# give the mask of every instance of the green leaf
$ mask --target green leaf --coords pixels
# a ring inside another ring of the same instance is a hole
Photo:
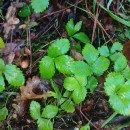
[[[110,63],[109,59],[106,58],[102,56],[100,56],[95,62],[92,66],[92,69],[95,75],[100,76],[107,70],[110,64]]]
[[[41,61],[40,60],[39,68],[41,76],[45,79],[50,79],[54,76],[55,72],[54,59],[48,56],[44,56],[46,57],[43,57]]]
[[[91,42],[90,41],[90,40],[87,35],[83,32],[80,32],[74,35],[73,36],[73,37],[81,42],[86,44]]]
[[[63,100],[60,102],[64,103],[60,106],[62,107],[60,108],[68,113],[72,113],[76,110],[75,109],[73,102],[69,99],[67,100],[64,98],[60,99]],[[66,100],[66,101],[65,102],[65,100]]]
[[[74,27],[74,23],[73,19],[70,19],[67,23],[65,27],[67,32],[69,36],[72,36],[75,32]],[[77,28],[77,27],[76,26],[76,28]]]
[[[80,130],[90,130],[90,126],[89,123],[84,126],[81,126]]]
[[[91,89],[89,90],[93,93],[98,84],[98,83],[97,79],[93,76],[89,77],[88,78],[88,82],[86,86],[87,89]]]
[[[67,32],[69,36],[71,36],[80,30],[82,26],[82,21],[77,22],[75,26],[74,27],[74,23],[73,19],[70,19],[67,23],[65,27]]]
[[[1,72],[0,74],[0,93],[1,91],[2,93],[5,88],[4,78],[3,77]]]
[[[69,77],[65,78],[63,86],[65,86],[63,87],[69,91],[72,91],[76,89],[76,88],[80,88],[80,85],[76,79],[77,78],[72,77]]]
[[[129,101],[130,99],[128,100],[123,99],[119,96],[115,94],[116,95],[112,94],[114,95],[111,95],[109,101],[111,105],[114,110],[115,111],[120,114],[125,115],[130,115],[130,111],[129,104],[130,106]]]
[[[45,9],[46,11],[46,7],[47,8],[49,4],[49,0],[31,0],[31,5],[35,12],[38,13],[43,12]]]
[[[95,49],[93,45],[89,44],[86,44],[83,50],[82,49],[82,53],[85,59],[88,63],[88,64],[92,65],[96,60],[98,58],[99,52]],[[91,53],[90,54],[90,52],[91,52]]]
[[[52,57],[56,57],[64,54],[67,53],[68,49],[69,51],[70,45],[69,40],[64,38],[60,39],[58,39],[54,41],[55,42],[51,44],[48,49],[48,56]]]
[[[107,46],[104,45],[100,47],[99,46],[98,50],[101,56],[108,57],[110,54],[109,50]]]
[[[4,121],[6,118],[8,114],[8,109],[6,107],[2,107],[4,108],[0,109],[0,121]]]
[[[118,90],[117,95],[121,97],[122,99],[126,100],[130,100],[130,82],[128,83],[129,82],[126,83],[122,86],[120,90]],[[129,103],[130,105],[130,102]]]
[[[5,66],[4,62],[0,57],[0,72],[3,72],[5,70]]]
[[[121,57],[120,55],[119,59],[118,57],[114,64],[114,70],[118,72],[122,71],[123,70],[127,67],[127,61],[126,57],[122,55]]]
[[[72,74],[70,70],[70,66],[72,61],[73,61],[73,57],[72,59],[71,57],[67,55],[64,55],[60,56],[56,58],[55,59],[55,63],[56,67],[58,70],[60,72],[64,74],[68,74],[68,75]]]
[[[23,74],[21,70],[14,65],[10,64],[7,64],[5,67],[4,76],[5,74],[6,79],[8,82],[10,84],[14,86],[20,86],[24,85],[25,79]]]
[[[127,68],[124,70],[123,71],[122,73],[123,75],[126,79],[130,79],[130,68]]]
[[[56,97],[59,101],[60,100],[62,95],[59,88],[54,82],[51,78],[50,82],[51,80],[51,85],[55,92],[55,99]]]
[[[32,101],[30,105],[30,114],[33,119],[36,120],[40,118],[40,113],[41,107],[39,103],[35,101]]]
[[[130,99],[130,84],[126,84],[128,85],[124,85],[117,91],[118,92],[113,95],[111,95],[109,101],[114,110],[118,113],[125,115],[130,115],[130,106],[129,108],[130,104],[130,101],[129,103]]]
[[[74,75],[85,76],[86,77],[92,75],[93,72],[92,71],[91,67],[89,65],[82,61],[76,61],[72,63],[70,67],[71,70]]]
[[[39,118],[37,122],[39,130],[53,130],[53,122],[52,124],[51,120],[47,119]]]
[[[58,111],[58,107],[53,105],[48,105],[43,109],[42,116],[42,117],[47,118],[53,118],[57,115]]]
[[[75,78],[78,82],[80,86],[85,87],[87,83],[87,77],[80,75],[76,75],[74,76]]]
[[[73,91],[72,96],[73,99],[76,104],[78,104],[84,100],[86,96],[87,92],[85,87],[80,87],[78,88],[77,88]]]
[[[74,28],[75,32],[75,33],[79,31],[81,29],[82,25],[82,21],[78,21],[80,22],[77,22]]]
[[[33,22],[29,22],[30,29],[31,28],[37,26],[39,24],[37,22],[31,21]]]
[[[5,45],[3,40],[0,36],[0,48],[5,48]]]
[[[23,7],[22,7],[18,13],[19,16],[22,17],[29,17],[27,16],[31,15],[31,11],[29,6],[26,4],[25,3]]]
[[[126,38],[130,39],[130,30],[128,28],[127,30],[126,28],[125,33]]]
[[[105,93],[109,96],[115,94],[117,90],[118,91],[124,83],[125,81],[123,75],[120,74],[116,72],[112,72],[114,73],[109,73],[104,84],[105,85],[104,90],[105,88]]]
[[[123,47],[121,43],[117,42],[113,43],[111,50],[111,53],[115,53],[114,52],[123,50]]]
[[[115,53],[111,55],[110,54],[110,59],[115,62],[118,58],[123,56],[123,54],[119,52]]]

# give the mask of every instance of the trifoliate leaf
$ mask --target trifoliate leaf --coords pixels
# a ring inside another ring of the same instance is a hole
[[[35,12],[38,13],[42,12],[47,8],[49,4],[49,0],[31,0],[31,5]]]
[[[70,67],[71,70],[74,75],[85,76],[86,77],[92,75],[93,72],[92,71],[91,67],[89,65],[82,61],[76,61],[72,63]]]
[[[54,59],[48,56],[44,56],[46,57],[43,57],[41,61],[40,60],[40,64],[39,67],[41,76],[45,79],[50,79],[54,76],[55,72]]]
[[[70,19],[67,23],[65,27],[67,32],[69,36],[72,36],[75,32],[74,27],[74,23],[73,19]],[[76,26],[76,28],[77,28],[77,27]]]
[[[5,67],[4,76],[5,74],[6,79],[8,82],[10,84],[14,86],[22,86],[24,84],[25,80],[24,76],[21,70],[14,65],[10,64],[7,64]]]
[[[22,17],[29,17],[27,16],[31,15],[31,11],[29,6],[26,4],[25,3],[23,7],[22,7],[18,13],[19,16]]]
[[[0,75],[0,92],[2,92],[5,88],[4,78],[3,77],[1,72]]]
[[[68,74],[69,75],[73,73],[71,72],[70,67],[71,63],[73,60],[74,59],[67,55],[63,55],[61,56],[60,56],[56,58],[55,59],[55,63],[56,67],[58,70],[60,72],[64,74]]]
[[[0,72],[3,72],[5,70],[5,66],[4,62],[0,57]]]
[[[33,119],[36,120],[40,118],[40,113],[41,107],[39,103],[35,101],[32,101],[30,105],[30,114]]]
[[[37,122],[39,130],[53,130],[53,124],[50,119],[47,119],[39,118]]]
[[[106,58],[102,56],[100,56],[95,62],[92,66],[93,71],[95,75],[100,76],[107,70],[110,64],[110,63],[109,59]]]
[[[73,113],[75,110],[74,104],[73,103],[70,99],[66,100],[66,98],[63,98],[61,99],[62,101],[61,109],[67,112],[68,113]]]
[[[6,118],[8,114],[8,109],[6,107],[2,107],[4,108],[0,109],[0,121],[4,121]]]
[[[115,53],[111,55],[110,54],[110,58],[112,61],[116,61],[118,58],[123,56],[123,54],[119,52],[117,52]]]
[[[115,61],[114,66],[114,70],[118,72],[122,71],[123,70],[127,67],[127,61],[126,57],[122,55],[123,56],[121,56]]]
[[[86,96],[87,92],[85,87],[81,87],[77,88],[73,91],[72,96],[73,101],[74,99],[74,102],[78,104],[84,100]]]
[[[42,116],[42,117],[47,118],[53,118],[57,115],[58,111],[58,107],[53,105],[48,105],[43,109]]]
[[[98,83],[97,79],[93,76],[89,77],[88,76],[88,81],[86,87],[87,89],[91,89],[89,90],[93,93],[98,84]]]
[[[80,85],[76,79],[77,78],[72,77],[69,77],[65,78],[63,86],[65,86],[63,87],[69,91],[71,91],[75,90],[75,89],[80,87]]]
[[[104,45],[100,47],[99,46],[98,50],[101,56],[108,57],[110,54],[109,50],[107,46]]]
[[[99,52],[95,49],[93,45],[89,44],[86,44],[83,50],[82,49],[82,53],[85,59],[88,63],[88,64],[92,65],[96,60],[98,58]],[[91,53],[90,54],[90,52],[91,52]]]
[[[114,42],[116,43],[113,43],[111,50],[111,53],[113,53],[117,51],[121,51],[123,48],[122,44],[118,42]]]
[[[3,40],[0,36],[0,48],[5,48],[5,45]]]
[[[91,42],[90,41],[90,40],[87,35],[83,32],[80,32],[74,35],[73,36],[73,37],[81,42],[86,44]]]
[[[125,68],[127,69],[123,70],[123,72],[121,72],[126,79],[130,79],[130,68]]]
[[[77,81],[78,81],[79,85],[83,87],[86,86],[87,82],[87,77],[79,75],[76,75],[74,76]]]
[[[82,25],[82,21],[78,21],[80,22],[77,22],[74,28],[75,33],[79,31],[81,29]]]
[[[105,93],[109,96],[115,94],[116,92],[117,91],[122,87],[125,81],[123,75],[120,74],[116,72],[112,72],[114,73],[109,73],[104,84],[105,85],[104,90],[105,88]]]
[[[68,49],[69,51],[70,45],[69,40],[67,39],[61,38],[63,39],[58,39],[54,41],[55,42],[51,44],[48,49],[48,56],[52,57],[56,57],[64,54],[67,53]]]

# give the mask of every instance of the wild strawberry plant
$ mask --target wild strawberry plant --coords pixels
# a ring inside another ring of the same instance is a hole
[[[41,115],[41,107],[38,102],[32,101],[30,107],[30,113],[32,118],[37,121],[38,126],[40,130],[44,129],[53,130],[53,124],[50,120],[55,117],[58,111],[62,110],[66,112],[74,112],[75,108],[75,105],[81,103],[87,96],[87,92],[88,88],[93,93],[96,87],[97,87],[98,83],[97,77],[101,76],[105,73],[108,75],[104,84],[104,88],[105,92],[109,97],[109,101],[111,106],[117,113],[125,115],[129,115],[130,107],[129,109],[130,101],[129,103],[130,97],[130,81],[129,83],[130,75],[130,69],[128,65],[127,61],[125,57],[121,52],[123,48],[122,44],[118,42],[113,43],[112,48],[105,45],[102,46],[97,49],[91,44],[89,39],[84,32],[79,32],[80,28],[81,30],[82,23],[81,21],[75,24],[74,26],[74,22],[71,18],[66,25],[66,29],[69,36],[69,40],[66,38],[57,39],[48,47],[47,51],[47,55],[42,58],[39,65],[39,69],[41,77],[45,79],[50,79],[52,87],[54,91],[50,91],[48,97],[54,97],[57,101],[57,106],[54,106],[51,104],[46,106],[43,111]],[[81,51],[84,60],[76,60],[71,56],[69,54],[71,43],[69,42],[75,40],[85,44]],[[61,92],[58,86],[54,83],[53,78],[58,72],[64,75],[63,88],[64,86],[64,92]],[[43,114],[50,114],[55,113],[48,117]],[[56,109],[52,110],[53,106]]]
[[[30,114],[33,119],[37,121],[38,128],[41,130],[53,130],[53,122],[51,120],[57,115],[58,111],[58,107],[54,105],[49,105],[45,106],[45,109],[44,107],[42,113],[41,111],[41,107],[39,103],[35,101],[32,101],[30,105]]]

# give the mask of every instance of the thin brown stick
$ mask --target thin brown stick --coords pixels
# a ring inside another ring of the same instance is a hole
[[[80,108],[80,112],[85,119],[89,122],[90,122],[91,125],[97,130],[99,130],[89,119],[85,116],[81,110]]]
[[[96,16],[95,17],[93,30],[92,34],[91,43],[93,43],[94,39],[95,29],[96,31],[97,22],[99,15],[100,10],[99,12],[99,6],[97,6]]]
[[[13,101],[21,101],[34,99],[40,99],[45,97],[47,95],[43,94],[42,95],[30,96],[21,97],[13,99]]]
[[[102,25],[98,20],[97,18],[97,22],[97,23],[99,27],[103,30],[106,35],[110,40],[112,43],[114,42],[111,38],[110,36],[106,31]],[[87,12],[89,12],[91,13],[88,13],[90,16],[94,21],[96,18],[91,12],[90,10],[87,8],[86,7]]]
[[[31,36],[30,32],[31,34],[30,29],[30,24],[29,26],[30,21],[30,18],[28,16],[28,24],[27,35],[28,35],[27,39],[30,51],[31,52],[30,57],[30,67],[29,65],[30,71],[30,75],[32,71],[31,67],[32,69],[31,65],[32,67],[32,50],[31,39],[30,34]]]
[[[72,7],[73,6],[68,6],[70,7],[67,7],[57,11],[51,13],[43,16],[36,20],[38,21],[42,19],[50,16],[64,11]],[[84,1],[82,0],[81,0],[75,4],[78,4]]]

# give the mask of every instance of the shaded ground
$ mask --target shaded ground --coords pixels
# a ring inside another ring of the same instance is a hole
[[[92,42],[95,47],[97,47],[105,43],[111,46],[113,41],[117,39],[124,44],[124,49],[123,51],[129,62],[130,60],[130,55],[129,51],[130,45],[130,41],[127,36],[126,38],[125,31],[127,27],[114,20],[103,10],[99,6],[95,6],[94,10],[93,1],[89,0],[86,2],[82,0],[81,1],[75,0],[51,0],[49,7],[44,13],[38,14],[33,13],[27,18],[22,18],[17,15],[19,8],[17,9],[15,17],[19,19],[20,21],[16,26],[13,32],[6,33],[8,32],[4,31],[10,27],[6,25],[3,29],[3,25],[8,21],[2,19],[1,16],[0,23],[0,35],[4,40],[6,44],[6,48],[0,50],[1,56],[5,61],[6,63],[10,62],[19,66],[25,74],[26,80],[31,77],[35,76],[39,76],[38,69],[38,64],[41,58],[46,54],[46,50],[51,41],[57,38],[62,37],[67,37],[67,34],[65,30],[65,26],[67,22],[72,17],[76,23],[81,20],[83,22],[82,31],[86,33]],[[89,122],[92,130],[97,129],[101,129],[100,127],[104,120],[110,116],[113,112],[112,108],[109,106],[108,99],[103,92],[103,87],[104,77],[100,77],[100,82],[97,88],[93,94],[89,93],[85,101],[80,104],[76,106],[76,111],[71,114],[63,113],[59,114],[55,120],[54,128],[57,130],[73,130]],[[5,101],[9,98],[7,102],[7,106],[9,111],[9,114],[6,121],[0,122],[0,129],[2,130],[6,129],[11,130],[36,130],[37,128],[36,122],[32,120],[29,114],[29,104],[32,99],[24,101],[20,101],[15,100],[18,93],[21,93],[19,89],[12,88],[7,83],[7,89],[0,96],[1,107]],[[130,118],[130,117],[124,117],[119,115],[111,121],[109,125],[104,128],[104,130],[116,130],[118,125],[120,126],[124,123],[128,123]],[[119,3],[121,3],[127,12],[128,9],[128,16],[130,9],[129,8],[130,2],[124,1],[114,0],[111,6],[111,10],[118,14],[120,12],[118,9]],[[44,86],[40,92],[38,87],[35,88],[35,94],[38,94],[48,90],[51,90],[49,81],[45,81],[40,79],[40,83]],[[10,7],[12,2],[8,0],[5,0],[1,8],[4,18],[7,14],[7,8]],[[24,23],[25,19],[28,23],[35,22],[39,25],[32,27],[29,26],[20,28],[21,25],[25,25]],[[56,76],[55,80],[61,88],[64,77],[60,77]],[[82,9],[93,12],[94,16],[90,15],[81,9]],[[130,127],[126,124],[121,130],[129,130]],[[40,98],[37,100],[43,104],[43,100]],[[107,2],[104,1],[103,5],[106,6]],[[80,10],[73,6],[77,6],[81,8]],[[30,3],[30,0],[26,0],[26,3]],[[24,55],[22,55],[21,50],[24,51]],[[30,83],[33,87],[34,84],[31,81]],[[14,50],[14,57],[11,55]],[[98,18],[98,22],[94,20]],[[38,84],[34,86],[40,86]]]

